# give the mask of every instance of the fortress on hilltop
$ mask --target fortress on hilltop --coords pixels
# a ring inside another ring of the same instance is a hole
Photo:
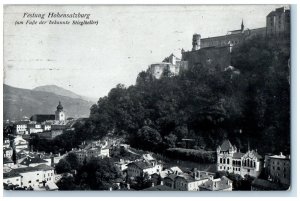
[[[266,27],[257,28],[255,29],[245,29],[243,19],[239,29],[230,31],[225,35],[205,38],[201,38],[201,34],[195,33],[192,38],[192,51],[186,51],[182,49],[181,54],[182,54],[181,59],[178,58],[173,54],[166,58],[161,62],[149,65],[148,71],[157,79],[161,78],[164,74],[164,72],[169,72],[169,76],[175,76],[187,69],[193,67],[206,67],[213,70],[223,71],[231,68],[231,53],[234,47],[237,46],[247,40],[258,37],[262,38],[275,37],[279,39],[289,37],[290,33],[290,12],[289,8],[282,7],[276,9],[268,14],[266,17]]]

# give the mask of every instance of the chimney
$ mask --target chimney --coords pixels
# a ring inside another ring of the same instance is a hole
[[[112,191],[112,187],[109,187],[109,191]]]
[[[284,153],[280,152],[280,156],[283,156],[283,154]]]
[[[160,185],[164,185],[163,179],[160,183]]]
[[[129,191],[130,188],[130,184],[127,184],[127,188]]]
[[[152,183],[152,187],[154,187],[155,186],[153,181]]]

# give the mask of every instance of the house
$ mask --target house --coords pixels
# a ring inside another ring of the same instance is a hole
[[[261,171],[262,167],[262,157],[254,150],[248,150],[247,153],[243,153],[239,151],[238,150],[236,146],[231,144],[230,140],[225,140],[222,144],[222,145],[217,147],[217,170],[220,171],[226,171],[230,173],[240,174],[243,178],[246,174],[247,175],[254,177],[258,177]]]
[[[3,156],[6,158],[11,158],[13,154],[13,149],[10,147],[4,147],[3,150]]]
[[[17,153],[23,149],[29,148],[28,147],[28,143],[25,139],[24,140],[22,136],[18,135],[14,140],[13,142],[15,149]]]
[[[162,171],[161,172],[160,174],[161,178],[164,178],[171,174],[178,175],[183,173],[183,172],[178,166],[174,166],[174,167],[167,168]]]
[[[207,181],[203,183],[199,186],[200,191],[232,191],[232,181],[225,176],[222,177],[217,179],[210,179]]]
[[[182,191],[199,191],[199,186],[203,184],[205,182],[214,177],[210,175],[209,176],[206,172],[200,171],[195,171],[192,175],[185,173],[176,176],[174,180],[174,184],[173,186],[175,190]]]
[[[142,176],[146,173],[149,175],[151,175],[155,173],[160,173],[162,169],[162,165],[155,162],[151,163],[147,161],[136,161],[128,164],[127,173],[129,177],[135,177]]]
[[[274,155],[266,156],[265,159],[265,166],[266,172],[270,180],[275,182],[287,185],[290,185],[290,173],[291,169],[290,164],[290,157],[288,156],[283,155],[281,151],[280,155]]]
[[[11,159],[12,158],[8,158],[4,157],[3,160],[3,167],[11,167],[15,164],[14,163]]]
[[[10,140],[7,138],[4,139],[3,148],[9,148],[10,146]]]
[[[48,183],[54,182],[54,168],[44,164],[43,164],[33,167],[29,167],[13,169],[10,172],[5,175],[6,179],[4,183],[6,182],[17,183],[21,187],[31,187],[34,189],[38,189]],[[20,181],[21,183],[18,182]]]
[[[27,124],[31,121],[19,121],[15,123],[14,126],[14,130],[15,134],[19,135],[22,134],[26,134],[27,128]]]
[[[241,172],[240,174],[243,178],[246,174],[247,175],[254,177],[258,177],[259,176],[262,169],[262,157],[256,152],[258,151],[250,150],[248,152],[241,157],[242,164],[241,165]]]
[[[174,186],[175,178],[179,175],[175,174],[171,174],[163,178],[163,183],[164,185],[169,187],[170,188],[174,189]]]
[[[22,165],[30,167],[34,167],[37,166],[41,164],[45,164],[46,165],[51,166],[51,160],[50,162],[41,158],[38,156],[28,156],[19,164]]]
[[[28,123],[30,124],[27,124],[27,130],[29,134],[36,133],[44,132],[43,131],[43,129],[41,124],[32,123]]]
[[[4,172],[3,175],[3,183],[5,184],[12,185],[21,186],[21,175],[16,172],[12,171],[8,172]]]

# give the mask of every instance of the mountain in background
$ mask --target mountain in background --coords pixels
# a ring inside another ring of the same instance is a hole
[[[67,90],[61,87],[59,87],[55,85],[43,85],[45,86],[40,86],[33,89],[35,91],[40,91],[53,93],[58,95],[70,97],[70,98],[81,99],[96,103],[99,100],[96,98],[88,97],[79,95],[69,90]]]
[[[74,93],[70,91],[64,95],[58,95],[65,89],[56,90],[56,93],[43,91],[18,88],[3,84],[3,115],[4,120],[8,119],[12,120],[16,120],[20,119],[24,116],[30,117],[35,114],[54,114],[59,101],[62,103],[67,118],[70,117],[78,118],[81,117],[88,117],[90,112],[90,107],[95,103],[90,101],[84,100]]]

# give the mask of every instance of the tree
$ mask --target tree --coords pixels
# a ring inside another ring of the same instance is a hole
[[[66,176],[64,175],[57,183],[57,185],[60,191],[61,190],[76,190],[77,188],[76,184],[75,183],[74,177],[72,176]]]
[[[119,171],[115,166],[113,160],[109,158],[99,159],[101,158],[93,158],[85,165],[87,166],[83,166],[79,169],[78,174],[76,179],[81,185],[81,187],[84,183],[86,189],[87,188],[94,190],[108,190],[111,185],[112,185],[114,180],[121,177],[121,173]]]
[[[177,139],[176,135],[175,135],[171,133],[169,135],[164,137],[164,141],[167,148],[172,148],[176,147],[176,143]]]
[[[63,173],[70,172],[71,170],[71,166],[69,162],[64,159],[61,159],[57,165],[55,167],[56,173],[60,174]]]
[[[161,135],[160,134],[157,130],[152,128],[148,126],[143,126],[142,128],[138,130],[137,137],[141,147],[144,147],[145,149],[152,150],[156,149],[158,146],[162,141]]]
[[[79,166],[79,162],[76,154],[71,152],[72,153],[68,153],[67,157],[66,155],[66,160],[70,165],[71,169],[77,169]]]

